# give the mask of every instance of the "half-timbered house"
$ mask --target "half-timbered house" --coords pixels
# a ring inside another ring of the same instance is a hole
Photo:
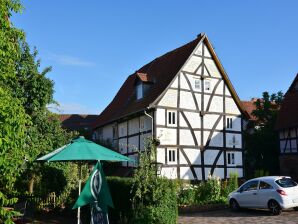
[[[297,167],[298,161],[298,73],[293,82],[285,95],[284,99],[283,101],[277,118],[276,127],[279,133],[280,147],[280,156],[279,158],[281,175],[288,175],[294,177],[298,182],[298,165]]]
[[[196,39],[153,60],[128,77],[112,101],[99,116],[94,125],[94,140],[108,141],[116,147],[120,152],[133,158],[137,158],[137,150],[142,150],[144,146],[144,139],[149,136],[154,136],[160,140],[160,144],[157,149],[157,162],[162,163],[161,175],[172,178],[205,180],[209,174],[224,178],[228,177],[230,172],[237,172],[239,177],[243,177],[243,139],[242,135],[243,119],[246,114],[236,93],[208,38],[205,34],[200,34]],[[135,166],[131,163],[123,163],[124,166]]]

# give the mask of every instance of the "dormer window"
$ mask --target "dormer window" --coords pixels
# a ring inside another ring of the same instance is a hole
[[[136,89],[136,97],[138,101],[140,99],[143,98],[143,85],[141,82],[137,84]]]
[[[150,89],[153,83],[152,79],[150,78],[148,74],[144,73],[141,73],[137,72],[136,75],[137,78],[135,83],[136,99],[139,100],[143,98]]]

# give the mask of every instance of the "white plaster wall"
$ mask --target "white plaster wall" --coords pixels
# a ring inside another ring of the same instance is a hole
[[[216,120],[218,119],[220,115],[209,114],[205,114],[204,118],[203,116],[204,122],[204,128],[208,129],[212,129],[215,124]],[[216,127],[216,129],[222,130],[223,128],[222,120],[221,120]]]
[[[125,138],[121,139],[119,139],[118,142],[118,147],[120,148],[118,148],[120,153],[123,154],[127,153],[127,139]]]
[[[177,168],[175,167],[163,167],[161,170],[161,176],[163,176],[169,179],[176,179],[177,177]]]
[[[225,100],[226,108],[226,113],[235,114],[241,114],[234,100],[235,99],[229,98],[225,98],[226,102]]]
[[[199,113],[191,112],[184,112],[184,113],[190,124],[192,128],[199,128],[201,127],[200,122],[200,115]],[[183,121],[181,122],[184,122],[184,120],[182,117]]]
[[[178,88],[178,77],[175,77],[175,79],[171,85],[172,88]]]
[[[219,96],[214,96],[211,102],[209,110],[211,112],[223,112],[223,98]]]
[[[180,179],[189,180],[195,179],[194,178],[192,172],[190,168],[191,167],[180,167]]]
[[[200,55],[202,55],[202,50],[203,44],[202,43],[198,45],[195,51],[195,54]]]
[[[232,118],[232,128],[230,128],[228,129],[227,127],[227,132],[228,130],[237,131],[241,131],[241,119],[240,117],[230,116],[226,116],[226,118]]]
[[[209,145],[215,147],[223,147],[223,133],[221,132],[214,132],[211,138]]]
[[[182,74],[184,73],[180,73],[180,89],[183,89],[190,90],[190,88],[184,75]]]
[[[219,151],[220,150],[205,150],[204,155],[204,163],[207,165],[213,165],[215,159]]]
[[[215,94],[218,94],[223,95],[223,92],[224,82],[225,81],[221,80],[215,92]]]
[[[139,131],[147,131],[152,129],[152,119],[145,115],[141,116],[141,120],[142,118],[144,122],[144,128],[141,130]],[[153,113],[149,113],[150,116],[153,116]]]
[[[138,149],[138,145],[139,137],[137,136],[132,137],[128,138],[128,152],[130,152],[137,151]]]
[[[156,124],[159,125],[165,125],[165,109],[163,109],[157,108],[156,113],[155,111],[156,115],[155,116],[156,120]]]
[[[291,140],[291,145],[292,149],[297,149],[297,144],[296,139],[292,139],[294,140]]]
[[[285,140],[281,140],[280,143],[280,151],[283,153],[285,147],[286,141]]]
[[[194,168],[195,172],[197,176],[198,180],[202,180],[202,169],[200,168]]]
[[[279,131],[279,138],[282,139],[284,138],[284,132],[283,131]]]
[[[184,148],[184,151],[189,160],[191,164],[198,165],[202,164],[201,163],[201,151],[198,149],[188,148]],[[179,157],[180,155],[179,160],[180,158],[180,164],[186,165],[188,164],[187,161],[182,153],[180,151]]]
[[[231,93],[227,86],[226,85],[225,92],[226,97],[227,96],[231,96]]]
[[[129,123],[128,125],[129,129],[128,134],[131,135],[139,132],[139,117],[135,117],[137,118],[134,118],[128,121]]]
[[[113,125],[109,125],[105,126],[101,129],[103,129],[102,134],[103,132],[103,138],[104,140],[108,140],[112,141],[113,137]]]
[[[177,90],[169,89],[168,89],[164,96],[163,96],[161,100],[158,104],[158,105],[162,106],[173,107],[177,107]]]
[[[204,56],[207,57],[212,57],[210,52],[207,46],[204,44]]]
[[[218,177],[222,179],[224,178],[224,169],[222,168],[215,168],[213,174],[214,177]]]
[[[228,168],[227,171],[227,175],[229,178],[231,172],[232,173],[238,173],[238,177],[240,178],[243,177],[243,169],[241,168]]]
[[[158,146],[157,151],[157,162],[164,164],[165,164],[165,148],[159,148]]]
[[[207,68],[210,73],[211,76],[214,77],[221,78],[221,75],[215,63],[212,59],[205,59],[204,62]]]
[[[120,137],[127,136],[127,122],[122,122],[124,123],[119,123],[118,126],[118,136]]]
[[[177,143],[177,131],[176,129],[162,128],[157,128],[157,135],[155,135],[159,138],[161,146],[162,145],[176,145]]]
[[[226,134],[226,146],[230,148],[233,148],[234,144],[233,146],[233,136],[235,136],[236,141],[235,148],[241,148],[242,146],[242,141],[241,134],[227,133]]]
[[[183,117],[179,111],[179,120],[180,118],[179,125],[181,127],[188,127],[186,122],[184,118]]]
[[[291,129],[290,132],[290,136],[293,138],[297,137],[296,136],[296,130],[295,129]]]
[[[201,131],[194,131],[196,139],[197,139],[198,145],[202,144],[201,143]]]
[[[184,91],[180,91],[180,108],[188,109],[192,109],[195,110],[196,108],[194,100],[192,94],[189,92]]]
[[[190,130],[181,129],[180,132],[180,145],[194,145],[194,141]],[[173,136],[174,138],[177,136]]]
[[[198,104],[199,110],[201,110],[201,94],[199,93],[195,93],[195,97]]]
[[[198,68],[202,61],[202,58],[200,57],[195,56],[191,56],[191,58],[189,58],[189,59],[183,67],[183,69],[181,70],[192,73]]]
[[[210,97],[210,95],[204,95],[204,110],[206,110]]]

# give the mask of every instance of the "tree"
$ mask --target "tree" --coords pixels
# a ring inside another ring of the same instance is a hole
[[[258,170],[262,170],[272,175],[277,175],[279,171],[279,141],[277,132],[273,129],[276,121],[278,111],[281,105],[283,98],[283,93],[279,92],[276,94],[270,94],[267,92],[263,92],[263,97],[255,102],[256,109],[251,114],[256,117],[257,121],[255,122],[254,131],[251,133],[245,133],[244,137],[245,139],[245,161],[246,171],[251,171],[246,175],[249,177],[253,177],[255,172]]]

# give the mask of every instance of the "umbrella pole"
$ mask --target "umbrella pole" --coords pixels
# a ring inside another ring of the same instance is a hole
[[[78,166],[79,170],[79,190],[78,195],[80,195],[81,191],[81,177],[82,173],[81,168],[81,162],[79,162],[79,168]],[[80,207],[78,207],[77,216],[77,224],[80,224]]]

